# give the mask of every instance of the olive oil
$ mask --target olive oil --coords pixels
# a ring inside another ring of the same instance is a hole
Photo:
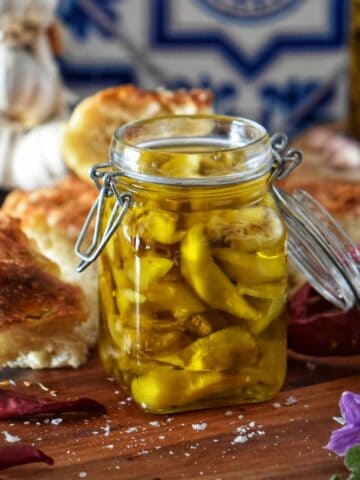
[[[100,342],[100,354],[109,372],[126,385],[134,400],[145,409],[152,412],[163,413],[216,406],[268,400],[281,388],[286,368],[286,317],[285,313],[287,274],[286,231],[271,195],[267,192],[269,175],[234,185],[180,187],[150,183],[146,184],[127,179],[119,182],[119,189],[132,189],[134,203],[100,257],[100,296],[102,315],[102,330]],[[139,161],[142,172],[156,171],[159,176],[194,179],[226,174],[242,168],[243,156],[239,151],[192,143],[186,146],[166,145],[167,157],[145,149]],[[112,205],[108,203],[102,220],[105,227],[111,213]]]

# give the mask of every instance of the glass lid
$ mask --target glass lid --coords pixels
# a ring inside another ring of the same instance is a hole
[[[308,193],[302,190],[297,190],[290,194],[285,192],[273,184],[277,178],[283,178],[295,168],[301,162],[301,152],[292,149],[284,157],[282,153],[286,148],[287,138],[283,135],[276,135],[272,138],[273,152],[276,166],[271,181],[272,193],[285,219],[288,229],[288,251],[289,259],[304,276],[318,293],[334,305],[344,310],[348,310],[356,306],[360,307],[360,251],[340,225],[326,210],[323,206]]]

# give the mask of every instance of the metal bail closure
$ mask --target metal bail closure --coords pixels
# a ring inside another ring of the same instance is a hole
[[[129,192],[120,193],[117,188],[117,178],[121,176],[121,172],[107,171],[107,169],[112,169],[112,165],[108,163],[95,165],[90,171],[90,175],[99,190],[99,194],[91,208],[81,230],[75,246],[75,253],[81,260],[76,268],[77,272],[81,272],[97,259],[100,254],[111,237],[119,226],[129,207],[132,201],[132,196]],[[105,201],[115,194],[115,202],[108,222],[102,234],[101,233],[101,220],[104,208]],[[94,230],[92,238],[89,244],[84,252],[81,251],[90,226],[94,221]]]
[[[284,134],[276,134],[272,139],[272,146],[275,163],[271,181],[271,187],[272,193],[285,219],[288,229],[288,252],[290,260],[316,290],[327,300],[343,310],[349,310],[355,306],[360,307],[360,253],[356,246],[345,231],[317,200],[303,190],[297,190],[290,195],[274,185],[276,178],[283,178],[289,173],[301,162],[302,154],[295,149],[284,153],[288,141]]]

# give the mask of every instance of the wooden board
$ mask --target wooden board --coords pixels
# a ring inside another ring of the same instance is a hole
[[[323,448],[328,441],[331,430],[338,426],[331,417],[339,415],[338,402],[343,390],[360,391],[360,377],[351,372],[324,368],[308,369],[304,364],[294,363],[290,365],[287,383],[283,390],[273,402],[243,407],[224,408],[165,416],[145,414],[112,382],[107,377],[96,359],[92,359],[87,366],[77,370],[21,371],[11,374],[20,389],[24,380],[39,381],[58,391],[60,396],[90,396],[104,403],[109,409],[108,415],[95,417],[63,416],[60,425],[49,424],[49,419],[33,420],[29,423],[1,421],[0,430],[19,436],[24,443],[33,443],[55,459],[55,466],[51,467],[35,464],[7,470],[0,473],[0,480],[10,479],[65,480],[84,478],[89,480],[112,479],[162,480],[199,478],[203,479],[286,480],[329,480],[332,474],[345,472],[341,460]],[[240,427],[248,427],[247,434],[254,432],[245,443],[233,443]],[[296,397],[298,403],[274,409],[274,402],[282,403],[291,395]],[[202,424],[203,430],[194,429],[195,424]],[[38,386],[30,390],[39,393]],[[1,443],[5,444],[1,433]]]

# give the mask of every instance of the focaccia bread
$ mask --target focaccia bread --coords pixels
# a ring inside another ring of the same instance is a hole
[[[58,267],[38,251],[35,243],[24,234],[20,227],[20,221],[0,212],[0,367],[21,367],[40,368],[69,366],[76,367],[85,361],[88,353],[88,341],[83,330],[88,318],[88,311],[83,293],[79,287],[61,280]]]
[[[97,196],[97,191],[94,186],[81,180],[72,174],[54,186],[43,188],[28,192],[18,190],[13,192],[6,198],[2,211],[7,214],[20,219],[21,228],[38,246],[41,253],[54,262],[59,267],[59,275],[64,281],[76,284],[83,290],[88,308],[87,320],[84,329],[89,347],[96,342],[98,330],[98,306],[97,283],[97,269],[95,264],[90,267],[82,274],[76,273],[76,266],[79,261],[74,252],[74,246],[82,225],[90,208]]]
[[[132,85],[125,85],[107,89],[85,99],[74,110],[66,128],[63,141],[63,153],[65,161],[69,168],[84,180],[89,181],[89,168],[95,164],[107,162],[110,143],[113,134],[117,128],[131,121],[169,114],[185,114],[208,113],[212,111],[213,94],[209,91],[201,89],[168,91],[163,89],[152,91],[144,91]]]

